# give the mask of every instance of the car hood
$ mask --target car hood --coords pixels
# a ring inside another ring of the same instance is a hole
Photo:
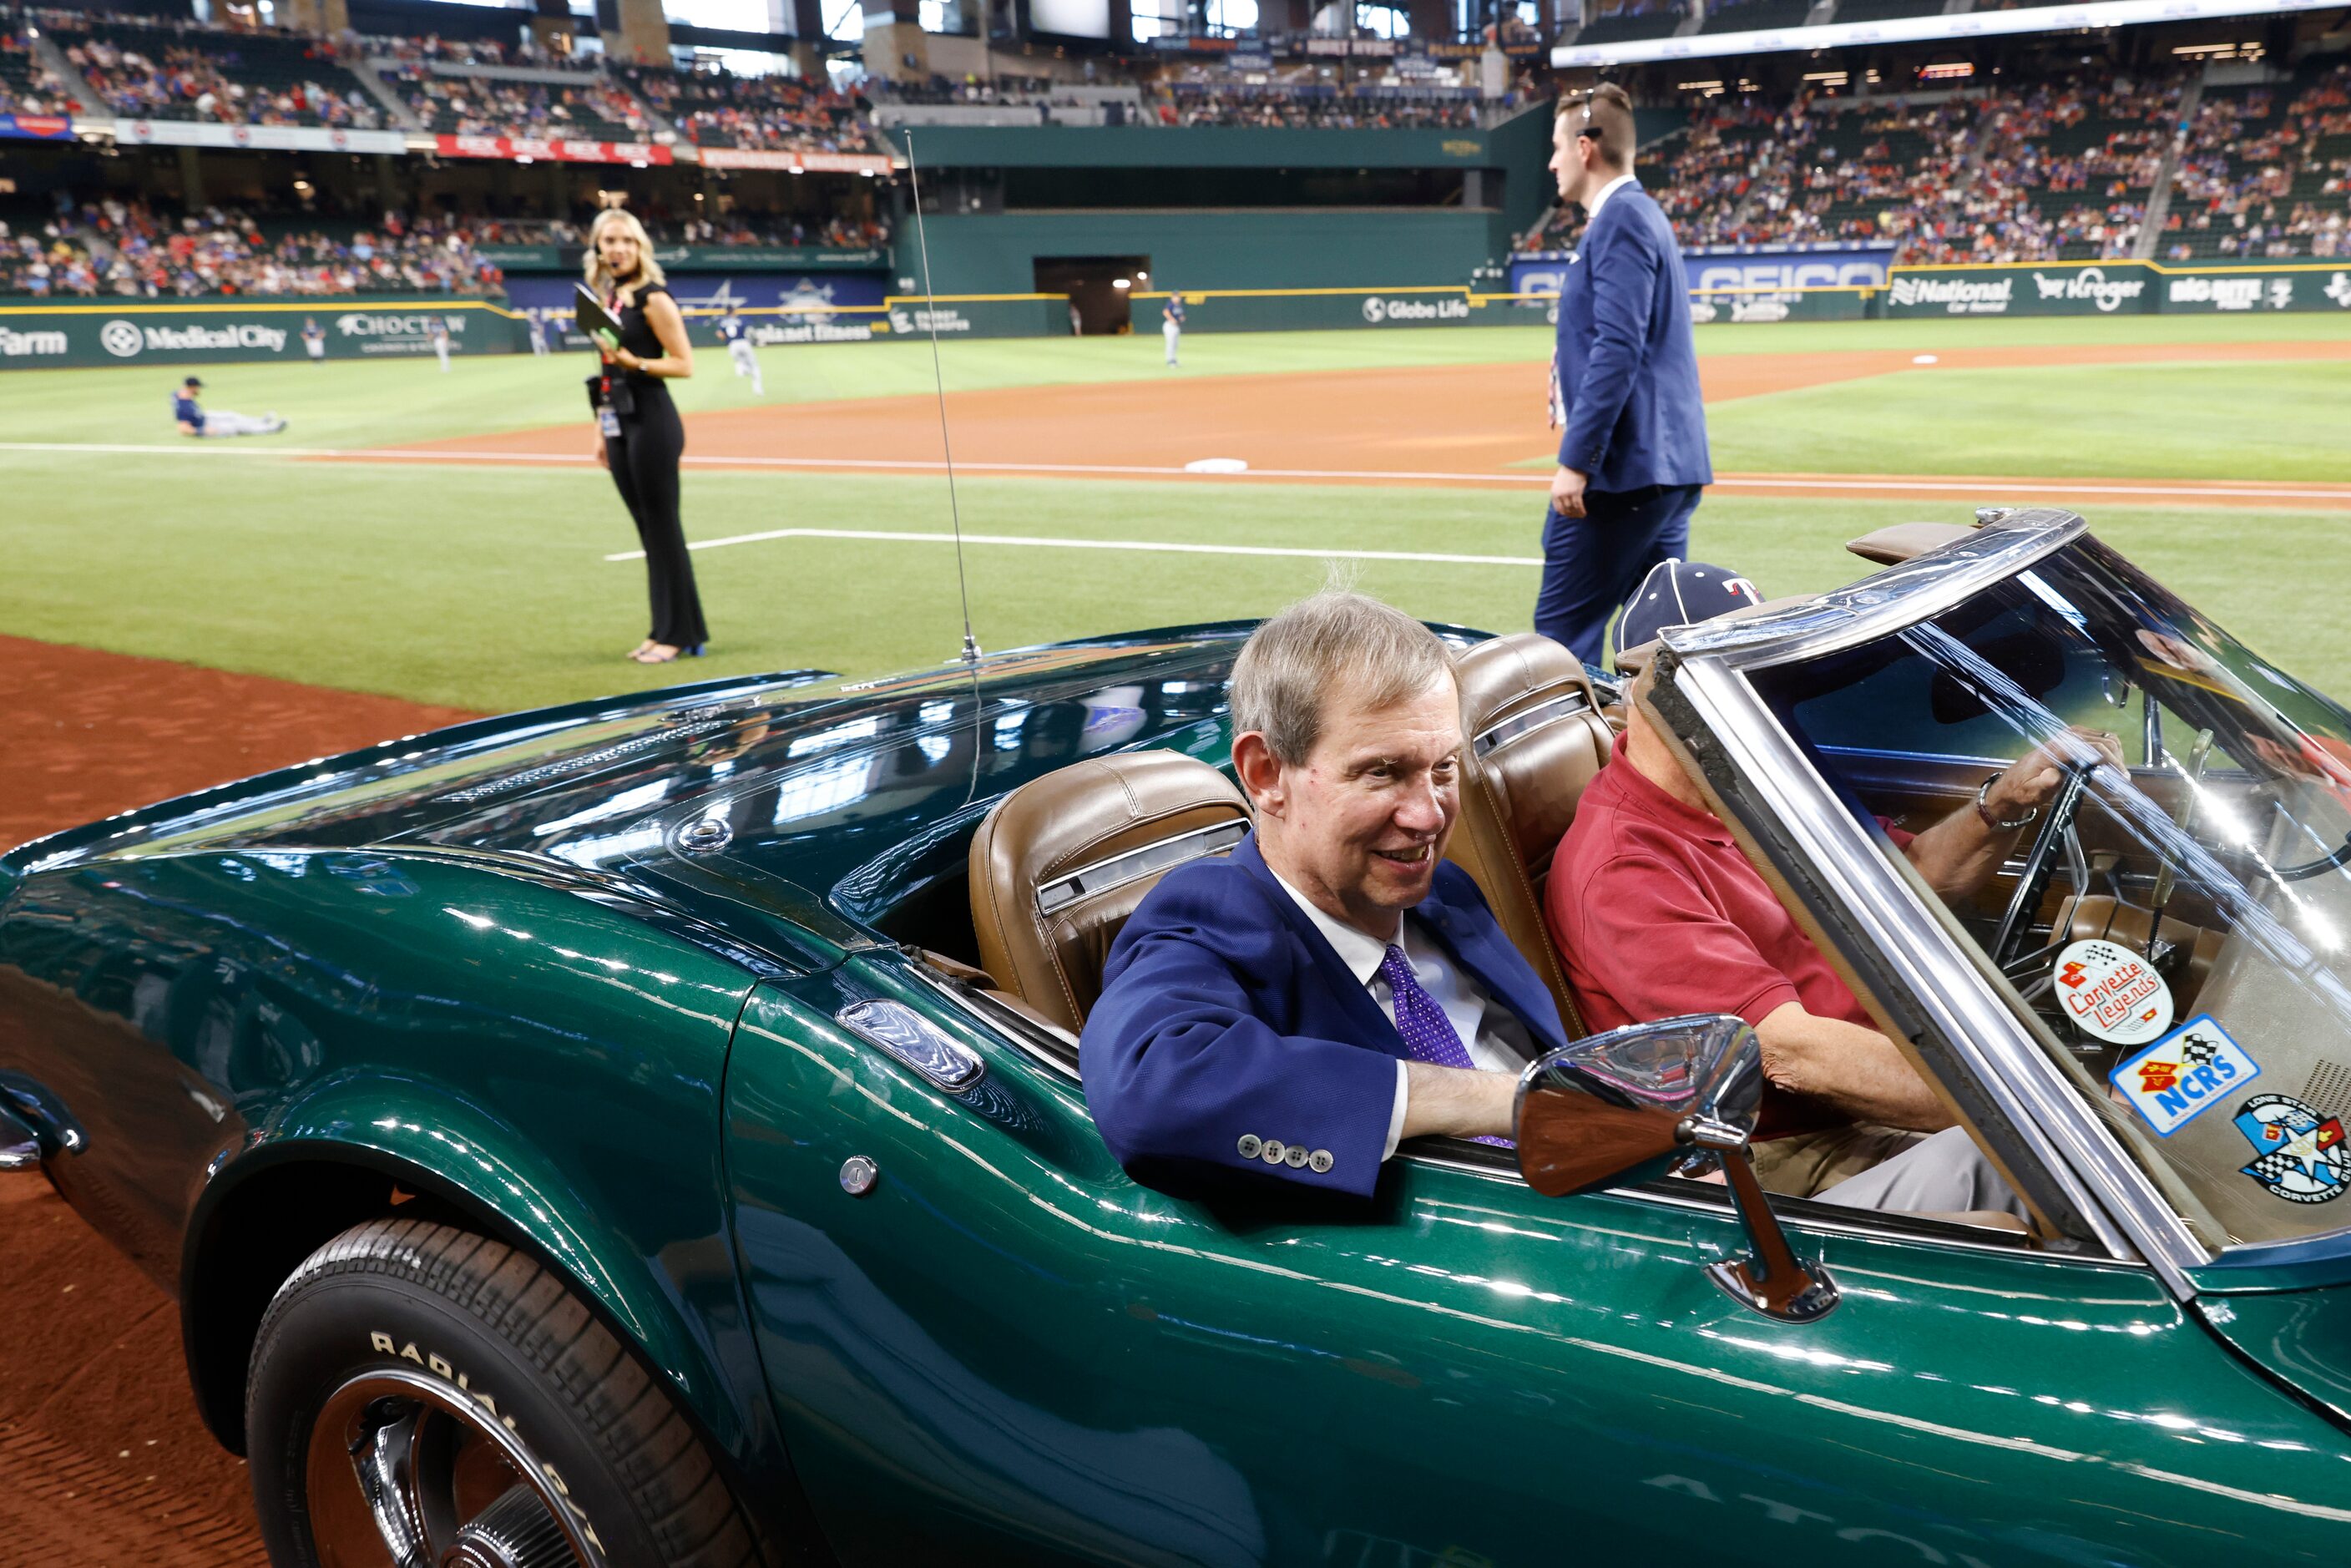
[[[482,720],[329,758],[156,804],[24,845],[0,859],[0,903],[21,877],[91,860],[235,849],[434,848],[523,855],[581,871],[677,872],[679,882],[708,883],[707,867],[726,873],[735,897],[763,877],[822,890],[944,819],[953,821],[1027,778],[1103,748],[1159,742],[1222,711],[1225,674],[1248,625],[1221,623],[1028,649],[899,676],[852,682],[815,670],[713,682]],[[729,823],[729,852],[684,866],[674,839],[681,821]]]

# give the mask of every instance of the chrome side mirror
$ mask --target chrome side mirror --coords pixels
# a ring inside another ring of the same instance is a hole
[[[1520,1077],[1513,1116],[1521,1172],[1537,1192],[1552,1197],[1589,1188],[1665,1155],[1710,1153],[1719,1158],[1751,1249],[1747,1256],[1708,1264],[1704,1270],[1719,1288],[1748,1308],[1787,1322],[1809,1322],[1825,1315],[1839,1301],[1838,1289],[1820,1263],[1795,1254],[1754,1176],[1749,1142],[1759,1113],[1763,1078],[1761,1048],[1751,1028],[1734,1016],[1690,1016],[1635,1026],[1575,1041],[1533,1062]]]

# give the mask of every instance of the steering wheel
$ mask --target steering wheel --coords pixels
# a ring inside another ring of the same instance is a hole
[[[2074,762],[2064,765],[2064,776],[2029,849],[2024,868],[2001,920],[1991,952],[1994,965],[2005,971],[2024,953],[2032,913],[2039,908],[2054,867],[2057,852],[2073,832],[2082,797],[2095,765]]]

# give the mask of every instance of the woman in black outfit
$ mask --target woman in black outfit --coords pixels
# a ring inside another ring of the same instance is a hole
[[[649,635],[628,657],[642,664],[660,664],[702,653],[707,634],[681,525],[679,469],[685,433],[664,382],[692,375],[692,353],[682,312],[670,293],[647,234],[633,214],[617,208],[601,213],[590,230],[586,264],[587,281],[621,326],[617,339],[601,334],[603,369],[590,382],[601,436],[597,457],[609,470],[639,532],[648,569],[652,619]]]

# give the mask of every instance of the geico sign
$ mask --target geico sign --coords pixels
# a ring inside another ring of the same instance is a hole
[[[141,327],[120,319],[108,322],[100,332],[100,344],[110,354],[126,359],[145,351],[200,351],[235,349],[265,349],[274,353],[282,351],[288,339],[287,330],[252,322],[219,327]]]
[[[1699,265],[1691,287],[1699,291],[1746,290],[1790,290],[1812,287],[1883,287],[1886,281],[1886,264],[1881,260],[1764,260],[1740,262],[1707,262]]]
[[[462,332],[466,325],[465,317],[446,317],[436,314],[381,314],[355,312],[340,315],[336,321],[337,331],[347,337],[429,337],[436,323],[444,325],[453,333]]]
[[[2145,279],[2109,279],[2099,267],[2090,266],[2070,275],[2050,277],[2036,271],[2032,274],[2039,299],[2092,300],[2100,312],[2116,311],[2126,301],[2137,298],[2145,290]]]
[[[2005,276],[1995,280],[1974,280],[1962,278],[1907,277],[1894,278],[1891,284],[1891,302],[1896,306],[1941,305],[1953,313],[2004,313],[2012,299],[2013,277]]]
[[[0,356],[11,357],[65,354],[68,350],[67,334],[61,330],[21,332],[0,328]]]
[[[1447,298],[1432,301],[1422,299],[1371,297],[1364,299],[1362,315],[1367,323],[1440,320],[1467,319],[1471,311],[1467,299]]]

